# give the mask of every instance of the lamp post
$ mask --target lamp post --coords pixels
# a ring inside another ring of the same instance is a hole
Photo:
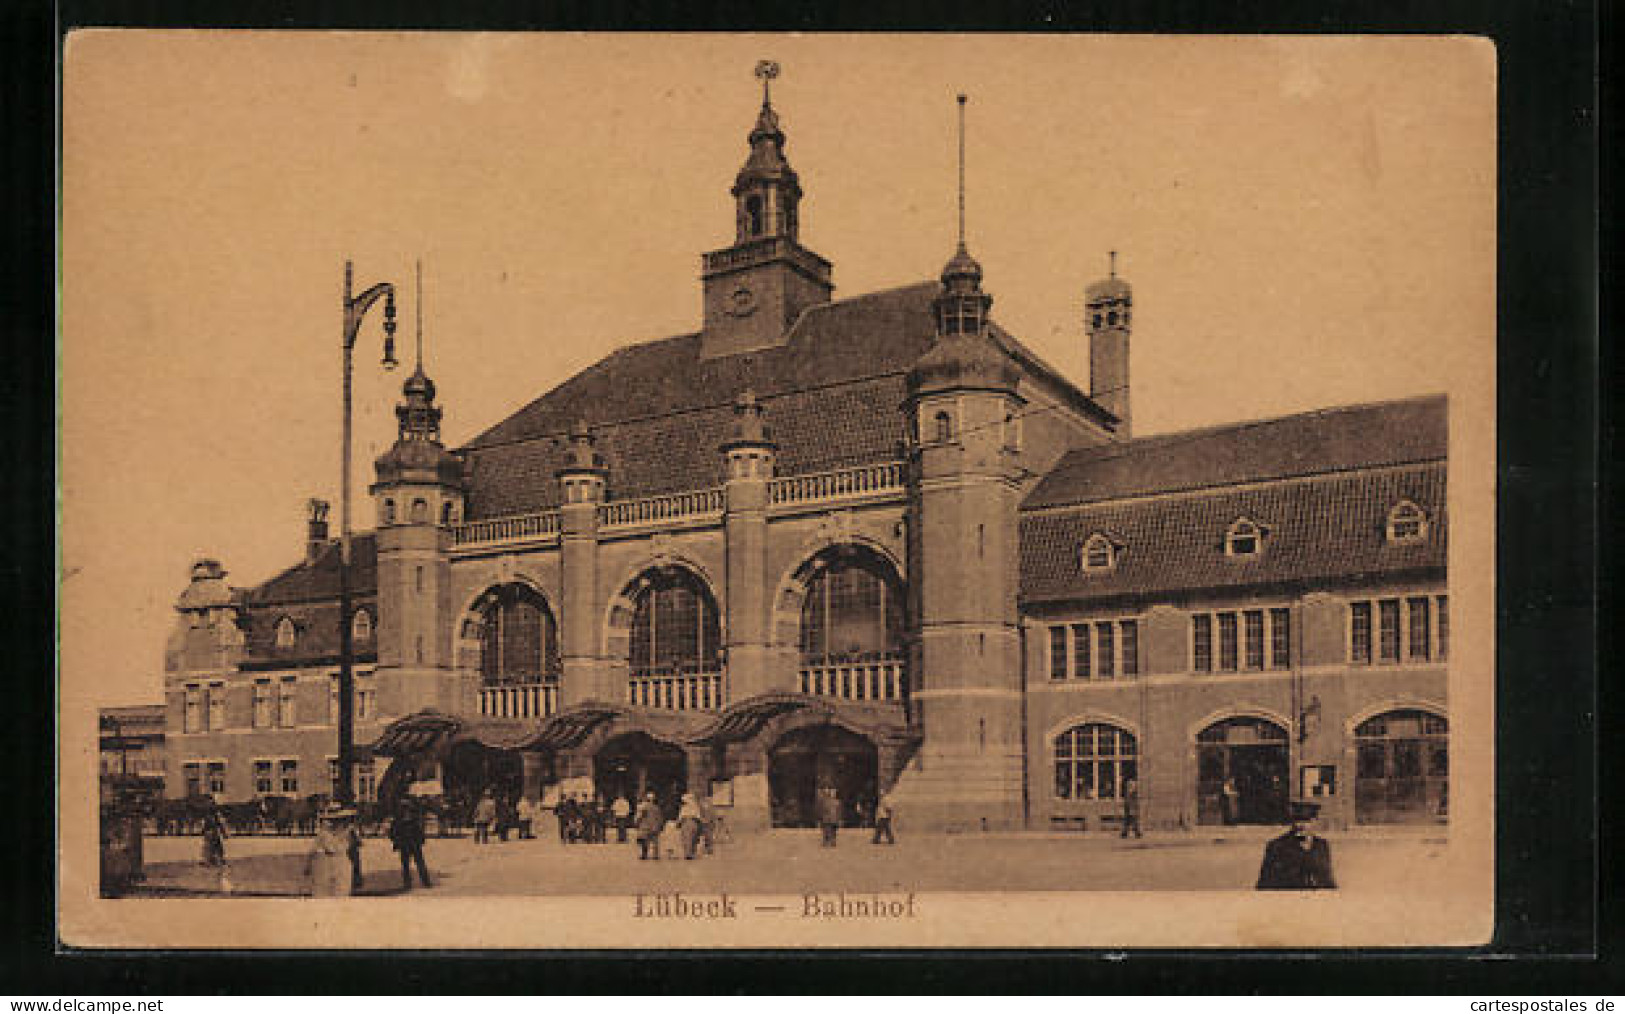
[[[351,592],[351,540],[352,380],[353,351],[363,316],[380,297],[385,298],[384,321],[385,343],[382,363],[387,370],[397,365],[394,355],[394,335],[396,328],[395,291],[392,283],[380,282],[357,294],[353,294],[353,264],[346,260],[343,300],[343,394],[341,507],[340,608],[340,660],[338,732],[338,769],[336,773],[335,799],[346,806],[354,804],[353,777],[354,758],[353,729],[353,709],[354,691]]]

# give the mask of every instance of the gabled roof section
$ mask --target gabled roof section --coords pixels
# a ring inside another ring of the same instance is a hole
[[[1329,409],[1285,417],[1170,434],[1071,451],[1029,494],[1022,507],[1028,510],[1402,464],[1444,460],[1447,452],[1447,400],[1442,394],[1406,400]]]
[[[338,540],[331,540],[313,560],[306,559],[256,587],[239,590],[238,601],[247,608],[338,598],[339,592],[339,571],[341,548]],[[374,533],[365,532],[352,535],[351,590],[356,596],[373,594],[376,586],[376,545]]]
[[[747,387],[755,394],[779,445],[777,474],[795,475],[895,459],[902,455],[906,372],[936,339],[931,303],[941,287],[933,280],[811,307],[796,322],[783,346],[710,359],[701,358],[701,335],[691,334],[624,348],[576,375],[471,441],[463,449],[469,476],[467,516],[470,520],[550,509],[558,505],[559,492],[553,476],[563,462],[570,429],[583,418],[594,427],[597,451],[606,458],[610,498],[623,499],[716,486],[724,481],[724,462],[717,448],[728,436],[734,398]],[[1030,374],[1069,388],[1069,383],[1006,333],[996,330],[994,340]]]

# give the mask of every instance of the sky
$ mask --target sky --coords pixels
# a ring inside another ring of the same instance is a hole
[[[1082,290],[1105,273],[1110,250],[1135,291],[1132,410],[1139,436],[1357,402],[1447,391],[1454,411],[1489,411],[1494,391],[1495,53],[1483,40],[1420,37],[854,36],[89,31],[70,36],[63,83],[60,381],[60,669],[86,701],[105,706],[159,699],[164,640],[194,558],[218,557],[236,585],[257,584],[300,559],[307,498],[339,499],[341,298],[345,260],[354,260],[358,289],[384,279],[399,286],[401,355],[412,352],[414,262],[423,261],[426,368],[437,384],[448,445],[458,446],[618,346],[698,330],[700,255],[733,240],[732,186],[760,100],[757,59],[782,65],[772,93],[803,188],[802,243],[834,263],[836,299],[936,277],[955,245],[956,93],[967,93],[967,232],[1000,323],[1087,387]],[[368,526],[371,461],[392,443],[403,371],[383,372],[380,310],[364,323],[356,354],[356,528]]]

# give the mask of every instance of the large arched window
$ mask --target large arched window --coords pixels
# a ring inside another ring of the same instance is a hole
[[[884,562],[861,553],[836,551],[818,560],[803,602],[800,645],[803,665],[823,665],[861,661],[896,660],[903,656],[905,636],[904,607],[901,588]]]
[[[1137,777],[1137,744],[1133,733],[1116,726],[1100,723],[1088,723],[1073,727],[1058,735],[1054,741],[1055,791],[1056,798],[1072,800],[1119,799],[1125,782]]]
[[[1446,819],[1448,808],[1449,743],[1447,719],[1421,709],[1400,709],[1377,715],[1359,724],[1354,731],[1356,750],[1355,820],[1360,823],[1423,822]]]
[[[490,589],[474,608],[479,615],[480,668],[484,685],[530,684],[555,681],[560,669],[556,623],[545,601],[533,590],[520,584],[510,584]]]
[[[629,666],[634,677],[692,672],[714,672],[720,669],[720,631],[718,609],[711,595],[697,577],[684,569],[672,567],[653,572],[642,578],[634,595],[634,612],[630,631]]]

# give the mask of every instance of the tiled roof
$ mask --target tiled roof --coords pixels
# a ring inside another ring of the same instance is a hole
[[[1072,451],[1032,490],[1022,506],[1032,509],[1329,472],[1445,459],[1447,443],[1447,402],[1443,395],[1317,411],[1293,416],[1164,435]]]
[[[1381,470],[1337,473],[1142,499],[1108,501],[1024,514],[1020,521],[1021,591],[1023,602],[1034,603],[1186,592],[1314,580],[1358,579],[1445,566],[1447,535],[1444,461]],[[1415,544],[1390,545],[1385,538],[1388,511],[1402,500],[1411,500],[1428,514],[1427,538]],[[1227,528],[1240,517],[1246,517],[1267,529],[1262,552],[1254,557],[1232,558],[1224,553]],[[1104,533],[1121,547],[1113,569],[1086,573],[1080,568],[1079,547],[1094,532]]]
[[[702,360],[700,334],[687,335],[619,349],[474,439],[463,449],[471,479],[467,513],[470,519],[550,509],[560,502],[554,472],[562,465],[569,429],[582,418],[594,426],[598,451],[608,460],[610,497],[620,499],[720,485],[725,465],[718,449],[732,419],[732,402],[745,387],[755,392],[779,447],[778,474],[793,475],[896,458],[905,433],[901,413],[907,369],[931,347],[935,335],[930,303],[940,289],[934,280],[810,308],[795,324],[785,346]],[[994,329],[993,338],[1026,369],[1066,382],[1006,332]],[[1100,412],[1079,393],[1081,406]]]
[[[305,560],[256,587],[239,590],[238,601],[244,607],[246,660],[248,665],[263,664],[292,665],[335,659],[339,653],[338,610],[340,547],[335,539],[313,561]],[[352,541],[351,584],[354,608],[367,608],[372,612],[376,627],[376,545],[373,532],[354,534]],[[285,615],[295,622],[296,638],[293,648],[277,648],[274,628]],[[357,661],[365,661],[375,649],[370,643],[355,645]]]

